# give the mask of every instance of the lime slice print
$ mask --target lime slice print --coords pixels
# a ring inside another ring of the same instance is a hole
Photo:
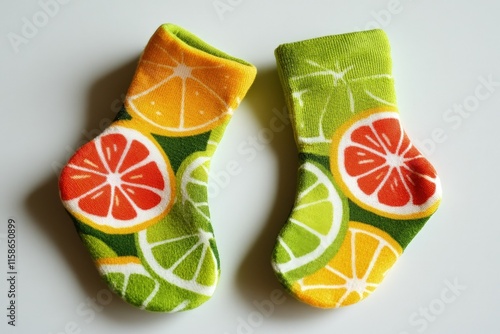
[[[179,200],[187,221],[195,222],[198,226],[202,226],[207,230],[211,231],[210,222],[210,215],[208,203],[208,186],[209,170],[211,158],[202,152],[198,152],[193,154],[185,160],[179,169],[180,181],[178,185],[180,196]]]
[[[145,310],[163,312],[176,312],[185,310],[190,303],[190,300],[175,299],[168,290],[168,286],[161,285],[159,281],[152,277],[145,269],[137,257],[115,257],[111,258],[103,258],[96,261],[97,267],[103,278],[115,291],[120,296],[133,305]]]
[[[164,282],[178,289],[172,294],[189,295],[190,309],[195,305],[199,305],[209,299],[213,294],[217,284],[219,275],[219,261],[214,237],[210,222],[210,216],[207,199],[208,173],[210,158],[200,151],[188,157],[181,165],[177,173],[177,195],[176,202],[167,216],[158,223],[136,234],[136,242],[139,251],[139,255],[147,270],[161,282]]]
[[[333,176],[344,192],[357,204],[366,210],[374,212],[382,216],[397,219],[414,219],[430,216],[438,207],[441,196],[441,187],[439,179],[434,168],[413,145],[400,124],[399,115],[396,111],[385,108],[368,111],[359,115],[350,122],[345,124],[334,136],[330,158],[330,164]]]
[[[139,251],[139,255],[149,272],[161,281],[165,281],[181,289],[187,290],[209,298],[214,292],[218,279],[219,274],[218,261],[214,250],[215,244],[213,233],[194,227],[190,221],[186,221],[180,205],[176,203],[168,216],[158,223],[136,234],[136,241]]]
[[[123,126],[111,126],[97,138],[81,147],[62,171],[60,179],[61,198],[66,209],[75,217],[81,221],[105,233],[116,234],[132,233],[151,225],[167,213],[173,202],[175,185],[173,172],[167,157],[154,141],[137,131]]]
[[[347,234],[338,252],[324,268],[298,281],[293,285],[292,290],[300,300],[316,307],[329,308],[335,308],[352,304],[364,299],[376,289],[402,253],[402,248],[390,235],[381,230],[370,225],[350,221]]]
[[[328,156],[329,150],[332,140],[332,136],[336,129],[358,112],[378,106],[395,106],[395,93],[389,89],[384,88],[392,84],[393,79],[391,74],[383,74],[369,73],[363,70],[363,66],[335,61],[326,64],[319,60],[305,59],[303,63],[296,69],[297,75],[292,75],[290,79],[291,93],[296,123],[297,140],[300,148],[306,152],[324,156]]]
[[[328,262],[337,250],[346,232],[348,217],[347,199],[337,191],[327,170],[316,162],[306,162],[299,167],[299,180],[304,181],[299,186],[299,191],[294,208],[285,226],[281,232],[274,253],[274,267],[276,272],[284,277],[288,281],[294,281],[320,269]]]

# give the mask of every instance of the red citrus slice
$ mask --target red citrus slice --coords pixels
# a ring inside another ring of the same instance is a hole
[[[401,126],[398,112],[386,109],[371,110],[361,114],[342,127],[334,134],[330,159],[332,174],[350,199],[362,207],[383,216],[398,219],[414,219],[429,216],[436,210],[441,198],[441,188],[439,179],[434,168],[428,161],[413,145]]]
[[[81,221],[99,230],[109,233],[132,233],[140,230],[155,222],[167,213],[174,199],[174,175],[167,157],[163,152],[152,140],[135,130],[120,126],[112,126],[99,136],[79,149],[62,171],[60,179],[60,192],[63,203],[67,210]]]

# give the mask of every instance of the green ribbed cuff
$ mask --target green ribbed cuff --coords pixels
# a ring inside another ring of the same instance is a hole
[[[287,104],[293,123],[299,150],[328,156],[329,143],[334,131],[356,114],[371,109],[390,106],[394,108],[396,103],[392,73],[392,65],[389,42],[385,33],[381,29],[328,36],[281,45],[275,51],[279,73]]]
[[[175,36],[185,43],[195,48],[220,58],[231,60],[244,65],[248,66],[253,67],[253,65],[241,59],[232,56],[212,46],[204,41],[200,38],[189,31],[181,27],[171,23],[161,25],[159,29],[162,29]]]
[[[383,74],[392,75],[392,63],[390,55],[390,45],[387,36],[383,30],[377,29],[374,30],[327,36],[280,45],[275,51],[275,54],[279,68],[284,78],[292,77],[303,73],[308,60],[313,60],[320,59],[319,65],[331,68],[338,66],[339,69],[345,69],[357,64],[345,77],[348,80],[372,75]]]

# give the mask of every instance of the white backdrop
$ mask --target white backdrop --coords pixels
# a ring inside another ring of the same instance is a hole
[[[0,143],[2,156],[0,170],[0,333],[187,333],[204,332],[208,334],[261,333],[373,333],[388,334],[441,333],[499,333],[500,253],[498,212],[500,115],[500,4],[492,0],[411,0],[305,1],[293,0],[119,1],[75,0],[3,1],[0,12]],[[138,56],[157,26],[166,22],[179,24],[218,48],[256,64],[259,72],[256,82],[232,120],[212,164],[211,185],[219,190],[210,199],[213,221],[222,260],[222,277],[215,296],[200,308],[181,314],[152,314],[135,309],[114,296],[111,300],[58,198],[56,169],[86,137],[95,135],[114,116],[121,97],[128,87]],[[443,179],[444,199],[440,208],[410,246],[377,292],[360,304],[339,310],[318,310],[302,304],[284,293],[266,313],[255,306],[282,291],[270,268],[270,254],[277,234],[286,219],[294,200],[297,154],[290,126],[274,134],[269,143],[258,148],[255,155],[242,154],[238,147],[263,132],[284,104],[272,51],[281,43],[375,27],[384,27],[391,41],[400,111],[407,132],[430,158]],[[7,219],[15,219],[18,244],[17,327],[7,326]],[[226,184],[216,179],[234,159],[242,168]]]

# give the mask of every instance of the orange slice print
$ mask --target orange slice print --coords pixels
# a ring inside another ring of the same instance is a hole
[[[126,109],[133,117],[133,122],[139,122],[153,133],[170,136],[187,136],[199,134],[210,130],[217,126],[230,117],[245,93],[247,88],[246,83],[248,79],[247,69],[231,60],[212,55],[188,44],[172,33],[164,29],[159,29],[150,41],[142,56],[134,79],[128,91],[125,103]]]

